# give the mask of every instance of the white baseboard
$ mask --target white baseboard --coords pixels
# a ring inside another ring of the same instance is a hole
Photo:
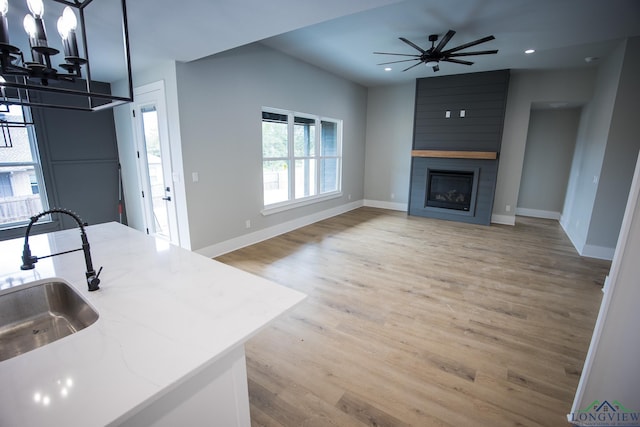
[[[612,261],[615,252],[615,248],[605,247],[587,244],[586,244],[581,252],[579,251],[581,256],[600,259]]]
[[[502,215],[492,214],[491,219],[491,223],[492,223],[515,226],[515,215]]]
[[[362,200],[360,200],[312,214],[283,223],[250,233],[193,251],[209,258],[214,258],[233,251],[277,236],[314,223],[326,219],[339,215],[358,208],[364,205]]]
[[[516,208],[516,215],[546,219],[560,220],[561,216],[560,212],[542,210],[525,208]]]
[[[364,206],[385,209],[394,210],[406,212],[408,211],[408,207],[406,203],[398,203],[383,201],[364,199]]]
[[[563,229],[565,233],[580,256],[599,259],[607,260],[612,261],[615,252],[615,248],[605,247],[593,245],[586,244],[582,245],[578,244],[572,235],[568,230],[568,223],[565,217],[561,217],[560,224]]]

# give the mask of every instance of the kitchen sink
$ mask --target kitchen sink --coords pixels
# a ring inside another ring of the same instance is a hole
[[[98,314],[76,291],[72,286],[59,279],[53,280],[43,280],[0,291],[0,362],[28,352],[56,341],[81,330],[93,324],[99,318]]]

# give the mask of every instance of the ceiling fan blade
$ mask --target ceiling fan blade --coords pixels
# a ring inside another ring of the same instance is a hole
[[[452,30],[448,30],[448,31],[435,48],[432,52],[432,54],[434,54],[439,53],[455,34],[456,32]]]
[[[415,64],[403,70],[402,71],[404,72],[421,64],[422,64],[422,61],[420,61]]]
[[[472,65],[475,63],[469,61],[461,60],[453,58],[447,58],[449,57],[441,59],[441,61],[443,61],[461,64],[466,65]]]
[[[490,41],[495,39],[496,38],[492,35],[461,45],[456,47],[442,52],[442,53],[446,55],[447,54],[453,53],[476,45]]]
[[[405,38],[401,37],[399,37],[399,39],[409,45],[422,53],[425,53],[426,51],[412,42]]]
[[[485,51],[481,51],[467,52],[456,53],[445,55],[447,57],[456,57],[467,56],[480,55],[493,54],[497,54],[499,50],[489,50]]]
[[[420,55],[414,54],[406,54],[396,53],[378,52],[373,52],[373,54],[379,54],[390,55],[405,56],[416,57],[420,57]]]
[[[416,61],[416,59],[405,59],[407,60],[402,60],[386,62],[375,64],[378,65],[384,65],[396,63],[412,61]]]

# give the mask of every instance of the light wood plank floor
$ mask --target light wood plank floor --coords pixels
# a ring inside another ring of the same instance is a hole
[[[246,345],[252,426],[565,426],[602,297],[601,288],[611,263],[579,257],[557,222],[519,217],[515,227],[496,225],[488,227],[414,217],[398,212],[369,208],[361,208],[223,256],[218,260],[306,293],[309,297],[291,312],[277,320]]]

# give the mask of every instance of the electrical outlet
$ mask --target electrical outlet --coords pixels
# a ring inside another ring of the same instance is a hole
[[[251,222],[250,220],[246,220],[245,223],[245,225],[246,229],[252,228],[251,227]]]
[[[198,172],[192,172],[192,182],[196,183],[197,182],[199,181],[199,176]]]
[[[390,197],[393,201],[395,198],[395,193],[391,193]]]
[[[352,197],[351,194],[348,194],[348,200],[351,200]]]
[[[506,212],[510,212],[511,210],[511,205],[506,205],[505,208]]]

